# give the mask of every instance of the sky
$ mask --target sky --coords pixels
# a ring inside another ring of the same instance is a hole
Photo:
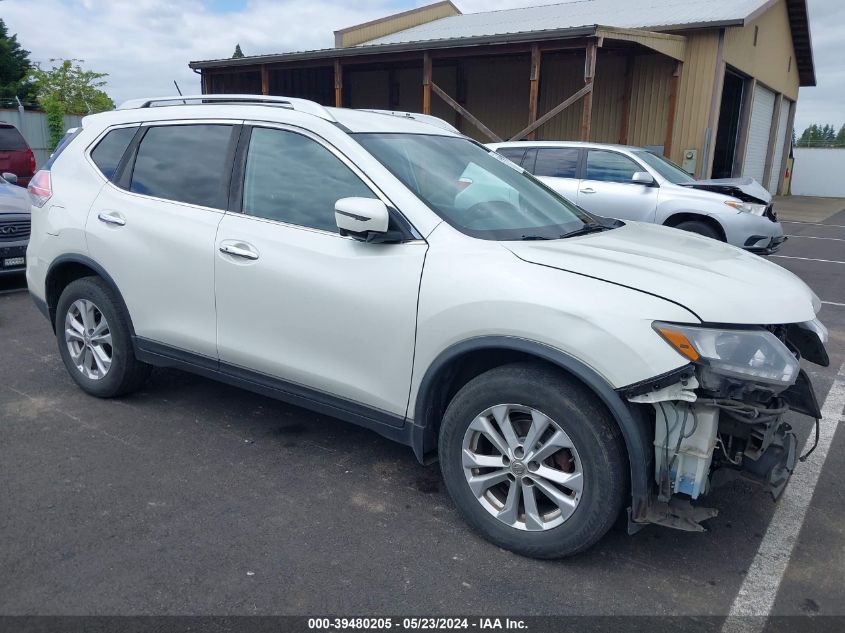
[[[106,90],[117,103],[130,98],[175,94],[174,79],[184,93],[200,93],[199,77],[188,68],[188,61],[230,57],[237,43],[249,55],[333,47],[333,31],[433,1],[397,0],[191,0],[0,0],[0,16],[30,54],[31,59],[49,66],[50,58],[74,58],[84,60],[84,68],[109,73]],[[831,123],[837,128],[845,123],[845,64],[841,42],[845,21],[844,0],[808,0],[818,87],[801,89],[795,123],[798,134],[810,123]],[[454,0],[464,13],[550,3],[555,0]]]

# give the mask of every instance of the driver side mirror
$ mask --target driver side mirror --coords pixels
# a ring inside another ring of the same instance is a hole
[[[337,226],[342,236],[350,236],[357,240],[372,243],[395,242],[402,241],[403,237],[402,232],[389,230],[390,217],[388,207],[380,200],[372,198],[354,197],[338,199],[335,204],[335,217]]]
[[[1,177],[9,183],[9,184],[16,185],[18,181],[17,175],[9,172],[3,172]]]
[[[633,174],[631,180],[634,183],[645,185],[650,185],[654,184],[654,180],[653,176],[649,173],[645,171],[638,171]]]

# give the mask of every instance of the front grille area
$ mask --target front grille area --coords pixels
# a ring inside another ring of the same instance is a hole
[[[30,226],[31,224],[29,219],[4,219],[0,216],[0,242],[5,242],[27,240],[30,235]]]

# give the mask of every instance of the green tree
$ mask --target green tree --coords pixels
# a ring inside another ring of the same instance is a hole
[[[30,103],[35,101],[35,88],[28,78],[32,66],[29,60],[29,52],[21,47],[17,40],[17,35],[9,35],[7,27],[2,19],[0,19],[0,101],[6,102],[17,97],[23,102]]]
[[[232,58],[241,58],[245,57],[245,56],[242,51],[240,46],[239,43],[237,43]]]
[[[845,123],[839,129],[836,135],[835,140],[835,147],[845,147]]]
[[[84,70],[79,63],[83,60],[67,59],[51,59],[50,63],[61,62],[47,70],[36,64],[29,75],[35,86],[39,102],[44,106],[46,100],[55,99],[63,105],[64,113],[94,113],[114,109],[114,103],[102,89],[106,84],[105,78],[108,74]]]

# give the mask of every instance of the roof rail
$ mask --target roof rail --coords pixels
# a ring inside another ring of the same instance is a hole
[[[181,95],[128,100],[120,104],[116,109],[121,110],[156,107],[187,105],[218,104],[230,104],[261,105],[281,107],[313,115],[331,122],[337,122],[325,107],[313,101],[299,98],[243,94],[207,94],[205,95]]]
[[[428,124],[459,134],[462,134],[456,127],[441,118],[431,115],[402,111],[396,111],[376,109],[361,109],[361,111],[369,112],[391,116],[405,118]]]

